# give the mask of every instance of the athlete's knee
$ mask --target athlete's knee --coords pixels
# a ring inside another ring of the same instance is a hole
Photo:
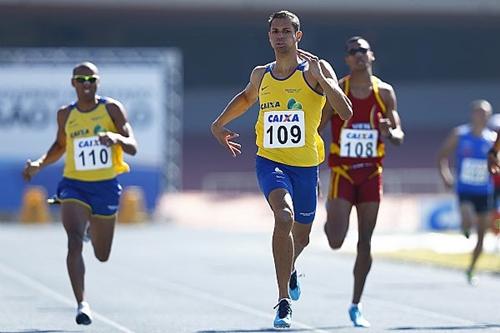
[[[293,212],[288,208],[281,208],[283,209],[279,209],[274,212],[275,222],[276,225],[286,225],[286,226],[291,228],[292,224],[293,224],[294,220]]]
[[[324,226],[324,230],[330,247],[334,250],[340,249],[342,246],[345,239],[346,238],[334,231],[330,223],[326,222]]]
[[[343,244],[344,240],[344,238],[341,238],[328,236],[328,242],[331,249],[336,250],[341,248]]]
[[[359,240],[357,244],[357,250],[358,254],[364,254],[368,255],[371,254],[371,240]]]
[[[94,250],[94,254],[97,259],[101,262],[105,262],[109,260],[110,255],[110,251],[98,251]]]
[[[304,248],[309,245],[310,239],[309,235],[302,235],[300,236],[295,236],[294,239],[294,244],[298,247]]]
[[[83,249],[83,240],[81,235],[77,234],[68,234],[68,254],[72,254],[70,255],[77,254],[81,254]]]

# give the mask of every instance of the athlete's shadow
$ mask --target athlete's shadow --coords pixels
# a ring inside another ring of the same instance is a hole
[[[435,331],[444,330],[463,330],[467,331],[472,330],[478,330],[496,328],[500,328],[500,324],[477,324],[475,325],[471,325],[449,326],[437,326],[415,327],[416,326],[400,327],[390,328],[387,330],[396,331],[424,331],[430,330],[428,331],[437,330]]]
[[[252,333],[273,332],[284,332],[282,331],[291,332],[314,332],[318,330],[334,330],[338,329],[349,328],[353,326],[331,326],[329,327],[303,328],[299,328],[279,329],[271,328],[249,329],[245,329],[223,330],[208,330],[196,331],[196,333]]]

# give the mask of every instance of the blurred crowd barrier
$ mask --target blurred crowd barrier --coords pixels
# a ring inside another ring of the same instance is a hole
[[[232,229],[242,231],[272,230],[273,220],[272,213],[262,195],[256,192],[208,192],[192,191],[165,195],[159,201],[154,217],[154,221],[172,221],[176,223],[197,227]],[[409,233],[425,231],[435,231],[458,230],[459,218],[455,197],[449,193],[442,194],[385,194],[380,208],[376,231],[384,233]],[[315,222],[321,223],[326,220],[325,198],[324,193],[319,199]],[[356,228],[356,215],[353,211],[351,215],[351,228]]]
[[[437,168],[389,168],[384,170],[383,176],[384,188],[384,193],[391,194],[428,194],[445,193],[446,191],[439,176]],[[250,172],[212,172],[205,175],[202,180],[202,191],[211,192],[259,192],[255,172]],[[320,169],[320,187],[326,191],[328,186],[329,169]]]

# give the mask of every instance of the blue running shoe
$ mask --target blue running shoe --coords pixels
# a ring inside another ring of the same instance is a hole
[[[300,297],[301,293],[300,284],[299,284],[297,271],[296,270],[291,274],[289,282],[289,294],[292,300],[297,301]]]
[[[360,327],[367,328],[371,326],[369,322],[364,318],[361,312],[361,305],[359,304],[357,305],[351,305],[348,312],[351,320],[353,323],[355,327]]]
[[[277,308],[276,316],[273,324],[274,328],[289,328],[291,325],[292,310],[291,307],[291,300],[284,298],[282,298],[274,308],[276,309]]]

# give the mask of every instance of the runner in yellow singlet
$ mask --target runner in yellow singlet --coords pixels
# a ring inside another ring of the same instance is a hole
[[[74,67],[71,83],[77,93],[77,101],[58,110],[57,117],[58,129],[55,141],[44,155],[35,161],[28,160],[23,171],[23,178],[28,181],[43,168],[55,162],[66,152],[63,180],[58,185],[57,195],[62,204],[62,221],[68,237],[67,267],[73,290],[77,303],[77,311],[76,320],[78,324],[89,325],[92,321],[92,315],[84,294],[84,278],[85,268],[82,255],[84,234],[88,223],[95,256],[99,261],[106,262],[110,254],[121,188],[116,176],[130,169],[123,159],[123,152],[132,155],[136,155],[137,145],[123,105],[117,101],[109,98],[103,98],[96,95],[99,79],[98,67],[88,61]]]
[[[298,17],[293,12],[281,11],[271,15],[269,19],[269,40],[275,54],[275,61],[266,65],[255,67],[250,76],[250,81],[244,89],[232,99],[221,114],[213,123],[211,129],[217,140],[235,156],[241,153],[241,145],[234,141],[238,134],[224,127],[230,122],[243,114],[258,100],[260,108],[255,128],[256,132],[258,150],[256,160],[257,177],[261,188],[274,214],[274,228],[272,244],[278,287],[278,304],[273,326],[277,328],[286,328],[291,326],[291,299],[296,300],[301,295],[294,266],[297,258],[309,241],[309,236],[316,209],[318,174],[318,166],[324,159],[324,146],[318,131],[324,105],[327,101],[342,119],[347,119],[353,115],[350,102],[338,85],[335,73],[330,64],[314,55],[298,48],[298,43],[303,35]]]

